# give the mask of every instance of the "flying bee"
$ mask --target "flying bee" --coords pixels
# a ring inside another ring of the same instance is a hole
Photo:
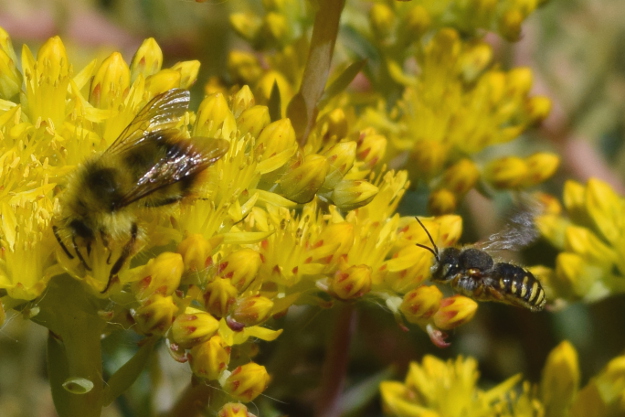
[[[526,308],[534,312],[542,311],[546,302],[545,292],[537,278],[528,270],[519,266],[506,262],[495,262],[492,257],[486,251],[473,247],[459,249],[454,247],[446,248],[440,252],[431,235],[420,219],[416,218],[430,240],[432,247],[420,244],[416,245],[427,250],[435,256],[435,264],[432,270],[432,281],[449,284],[455,291],[478,301],[493,301]],[[513,243],[517,243],[533,239],[529,237],[523,237],[519,234],[512,233],[511,237],[507,237],[503,234],[496,234],[492,240],[502,239],[501,248],[511,248]],[[492,248],[496,245],[492,242],[488,247]],[[510,228],[509,232],[514,230]]]
[[[187,110],[190,98],[189,92],[182,89],[171,89],[153,98],[136,116],[106,151],[82,164],[70,178],[61,197],[61,218],[53,228],[54,234],[66,256],[70,259],[77,257],[86,271],[101,270],[108,271],[108,281],[102,293],[108,290],[113,280],[129,258],[137,252],[142,232],[136,221],[139,209],[165,206],[177,202],[190,195],[199,181],[200,174],[224,155],[230,146],[227,140],[196,137],[182,138],[178,129],[173,128]],[[114,253],[119,254],[113,263],[112,258]],[[104,250],[91,250],[96,245]],[[118,241],[121,245],[111,245]]]

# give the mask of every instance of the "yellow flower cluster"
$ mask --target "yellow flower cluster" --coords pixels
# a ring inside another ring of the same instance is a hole
[[[528,96],[532,81],[531,71],[526,68],[517,68],[507,72],[491,67],[492,48],[483,41],[465,42],[456,30],[443,27],[417,49],[416,56],[418,71],[414,76],[395,64],[389,64],[390,77],[405,87],[394,112],[387,114],[384,110],[369,108],[361,118],[362,123],[374,126],[390,139],[389,158],[406,166],[414,180],[424,182],[432,191],[429,202],[430,212],[440,214],[453,212],[461,198],[481,180],[492,187],[500,189],[518,189],[537,185],[554,174],[560,159],[552,153],[538,153],[526,158],[506,157],[485,164],[477,162],[477,154],[487,147],[508,142],[516,138],[547,115],[550,107],[548,98]]]
[[[536,387],[524,381],[520,392],[514,388],[521,379],[521,375],[514,376],[488,390],[480,389],[477,385],[479,378],[476,361],[472,358],[443,361],[432,356],[425,356],[421,364],[411,363],[404,383],[389,381],[382,382],[380,388],[386,415],[400,417],[485,417],[495,415],[505,417],[563,416],[564,415],[598,417],[622,415],[625,411],[625,356],[616,357],[584,387],[580,389],[580,372],[578,366],[577,353],[571,344],[565,341],[552,350],[546,362],[540,383]]]
[[[346,6],[347,26],[352,26],[359,41],[370,46],[377,53],[370,53],[364,71],[373,88],[367,98],[357,91],[340,94],[323,102],[347,109],[348,121],[362,130],[372,126],[389,139],[384,161],[396,168],[408,169],[412,184],[425,184],[430,191],[428,208],[433,215],[453,213],[465,194],[476,186],[515,190],[536,186],[551,177],[559,166],[559,156],[548,152],[540,152],[524,157],[512,156],[489,160],[479,153],[489,146],[510,142],[546,117],[552,105],[546,97],[529,95],[533,77],[528,67],[504,71],[495,66],[491,45],[476,36],[468,42],[462,35],[485,29],[497,31],[508,39],[517,39],[522,21],[541,3],[521,1],[485,2],[476,1],[423,3],[378,1],[369,10],[369,27],[365,27],[354,17],[361,13]],[[301,28],[301,11],[295,11],[297,2],[282,1],[267,6],[267,15],[253,18],[257,23],[251,24],[238,13],[232,21],[236,31],[254,46],[267,50],[255,39],[262,38],[260,28],[276,26],[275,31],[281,34],[279,45],[266,58],[270,67],[266,69],[257,57],[247,52],[232,51],[229,58],[229,68],[233,80],[252,85],[259,100],[267,104],[277,84],[283,112],[301,81],[305,60],[298,52],[297,44],[303,37],[300,30],[287,35],[280,27]],[[360,115],[353,109],[364,100],[369,104]],[[277,15],[282,23],[274,23],[270,16]],[[349,69],[335,77],[338,81]],[[389,104],[394,104],[392,111],[388,112]],[[252,34],[245,28],[255,28]]]
[[[84,248],[77,236],[66,236],[74,247],[64,248],[58,243],[52,230],[62,214],[63,191],[78,165],[107,149],[152,97],[175,88],[188,88],[197,78],[198,62],[189,60],[164,69],[162,51],[153,39],[145,40],[129,66],[117,52],[100,63],[93,61],[75,75],[60,38],[48,39],[35,57],[26,46],[22,53],[23,73],[13,72],[15,79],[5,85],[0,106],[1,234],[0,288],[7,292],[2,304],[12,306],[41,297],[53,277],[66,273],[85,284],[84,289],[100,310],[90,318],[102,321],[95,327],[132,325],[133,330],[150,338],[167,337],[169,350],[178,361],[188,361],[196,377],[219,383],[229,399],[248,403],[265,390],[270,380],[266,368],[248,359],[231,364],[231,349],[258,339],[274,341],[282,332],[269,328],[266,322],[296,303],[328,304],[328,299],[348,301],[366,297],[384,300],[393,313],[421,326],[439,346],[445,346],[443,332],[470,320],[478,305],[462,296],[444,298],[437,288],[422,286],[429,275],[431,255],[413,244],[427,239],[414,218],[402,218],[394,212],[409,184],[406,171],[374,173],[373,169],[384,155],[387,140],[370,129],[354,130],[341,108],[321,113],[305,147],[299,147],[289,119],[271,120],[267,106],[257,105],[249,88],[243,87],[227,97],[219,92],[205,96],[196,113],[187,112],[175,126],[183,136],[206,137],[229,141],[229,151],[204,172],[194,199],[156,209],[138,208],[138,225],[142,232],[141,251],[151,257],[130,255],[132,268],[123,267],[108,286],[112,254],[121,251],[120,239],[96,239],[97,243]],[[455,244],[463,229],[458,216],[424,220],[435,240],[445,246]],[[72,309],[60,292],[48,292],[45,307]],[[9,38],[4,33],[2,47],[7,65],[16,62]],[[106,392],[117,392],[117,378],[110,379]],[[54,329],[59,334],[71,333],[71,329]],[[100,299],[113,301],[106,308]],[[41,311],[41,317],[48,317],[51,311]],[[25,91],[13,88],[24,83]],[[68,256],[71,250],[84,255]]]
[[[563,201],[565,210],[554,200],[550,202],[546,213],[537,218],[536,223],[541,233],[554,246],[561,251],[556,258],[555,269],[541,268],[550,288],[552,300],[559,299],[561,303],[578,300],[595,301],[609,295],[625,292],[624,278],[625,272],[625,221],[622,216],[625,211],[625,198],[615,193],[609,185],[597,179],[591,179],[585,185],[570,180],[565,183]]]
[[[496,2],[490,2],[475,0],[459,2],[448,0],[433,2],[390,2],[382,0],[377,0],[369,13],[372,28],[375,34],[385,40],[392,36],[408,44],[414,39],[422,35],[430,28],[453,27],[465,33],[474,34],[482,29],[492,31],[511,41],[518,40],[523,22],[545,0],[507,0]],[[407,36],[412,34],[412,39]]]

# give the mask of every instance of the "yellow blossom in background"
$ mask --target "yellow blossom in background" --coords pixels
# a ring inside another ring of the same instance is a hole
[[[604,417],[620,415],[625,411],[623,400],[623,371],[624,357],[620,356],[614,359],[583,388],[579,389],[579,374],[576,350],[565,340],[550,353],[545,365],[541,382],[533,388],[529,382],[524,382],[520,393],[516,387],[521,379],[521,375],[514,376],[494,387],[484,391],[478,386],[479,378],[476,361],[472,358],[443,361],[432,356],[426,355],[421,363],[411,362],[405,382],[385,381],[380,384],[385,414],[389,416],[405,417],[422,416],[490,416],[495,415],[515,417],[546,416],[583,416]]]
[[[565,185],[563,198],[564,212],[559,206],[537,218],[537,225],[542,235],[560,251],[556,259],[556,264],[552,274],[547,274],[549,286],[558,299],[569,302],[580,299],[591,301],[597,300],[612,294],[622,293],[625,289],[623,278],[625,267],[623,250],[625,227],[622,214],[625,210],[625,199],[614,192],[609,185],[599,180],[591,179],[585,185],[569,180]]]

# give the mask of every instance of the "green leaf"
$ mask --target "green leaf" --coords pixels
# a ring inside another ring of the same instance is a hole
[[[90,380],[85,378],[77,377],[71,377],[62,382],[62,387],[67,391],[71,393],[80,395],[85,394],[91,391],[94,387],[94,383]]]
[[[271,121],[273,122],[282,119],[281,104],[281,96],[279,87],[276,81],[274,81],[268,102],[268,107]]]
[[[158,339],[152,338],[146,340],[136,354],[114,373],[108,381],[104,390],[103,399],[103,405],[107,406],[116,398],[128,389],[135,381],[141,373],[145,366],[151,354]]]
[[[367,62],[364,58],[363,60],[357,61],[348,66],[326,89],[318,104],[318,108],[321,109],[329,102],[329,100],[345,90],[354,79],[359,72],[363,69]]]

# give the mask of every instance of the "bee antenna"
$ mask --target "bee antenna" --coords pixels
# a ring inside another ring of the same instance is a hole
[[[426,228],[417,216],[415,216],[415,217],[417,221],[426,233],[433,247],[433,248],[417,243],[416,242],[416,246],[420,247],[429,251],[434,255],[437,261],[439,260],[439,250],[427,228]]]

